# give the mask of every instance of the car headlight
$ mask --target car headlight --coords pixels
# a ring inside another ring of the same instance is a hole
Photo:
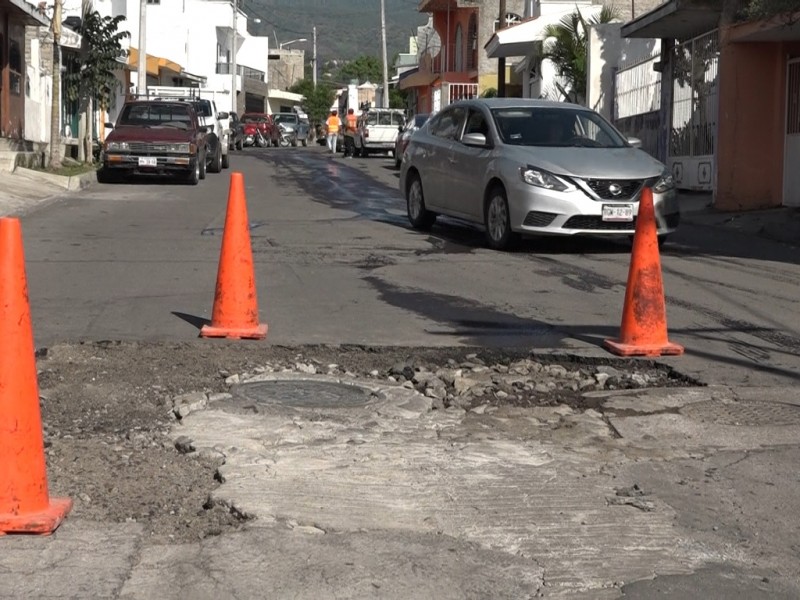
[[[520,169],[521,176],[524,182],[530,185],[550,190],[561,191],[561,192],[573,190],[575,187],[563,179],[547,171],[529,165]]]
[[[181,144],[172,144],[168,146],[168,152],[172,153],[189,154],[190,152],[190,143],[183,143]]]
[[[106,151],[129,151],[130,147],[128,142],[106,142],[105,147]]]
[[[660,194],[668,191],[674,188],[674,182],[672,174],[666,171],[665,171],[653,187],[653,191]]]

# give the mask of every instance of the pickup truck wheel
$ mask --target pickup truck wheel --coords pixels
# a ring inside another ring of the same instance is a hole
[[[186,178],[186,182],[190,185],[197,185],[204,175],[205,174],[200,172],[205,170],[200,166],[203,164],[198,155],[194,168],[187,174]]]
[[[198,154],[198,159],[197,161],[198,165],[199,179],[202,180],[206,178],[206,154],[204,153],[201,158],[200,154]]]
[[[118,182],[119,178],[117,174],[112,172],[108,169],[104,167],[99,168],[96,174],[98,182],[104,184],[110,184]]]
[[[208,171],[213,173],[217,173],[221,172],[222,168],[222,160],[221,149],[218,143],[215,151],[214,156],[211,162],[208,167]]]
[[[229,153],[222,155],[222,168],[227,170],[230,166],[230,155]]]
[[[306,139],[304,139],[303,141],[302,139],[302,143],[301,141],[303,147],[307,147],[308,143]]]

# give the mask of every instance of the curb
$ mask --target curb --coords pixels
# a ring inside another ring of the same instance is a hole
[[[47,182],[69,191],[75,191],[86,188],[92,184],[97,182],[97,175],[95,170],[88,171],[77,175],[69,176],[63,176],[41,171],[21,167],[17,167],[14,172],[18,173],[28,178]]]

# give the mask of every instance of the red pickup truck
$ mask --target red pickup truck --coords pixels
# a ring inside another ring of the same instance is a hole
[[[276,139],[276,126],[273,121],[271,115],[264,113],[255,113],[249,112],[243,114],[241,118],[241,125],[243,132],[243,145],[246,146],[258,145],[259,140],[256,135],[256,130],[260,131],[264,141],[265,145],[278,145],[272,141]]]
[[[194,186],[205,177],[208,153],[207,142],[207,128],[201,125],[195,109],[190,102],[157,100],[138,100],[125,103],[115,125],[105,124],[112,129],[104,141],[101,157],[101,166],[97,173],[98,180],[102,183],[110,183],[135,174],[178,175]]]

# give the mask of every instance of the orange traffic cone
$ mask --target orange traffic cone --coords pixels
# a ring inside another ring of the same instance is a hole
[[[604,347],[614,354],[622,356],[646,356],[681,355],[684,351],[683,347],[668,341],[667,332],[665,302],[652,192],[651,188],[645,188],[641,195],[625,297],[620,335],[618,340],[605,340]]]
[[[226,218],[223,234],[222,247],[217,277],[215,297],[211,324],[203,327],[200,334],[203,337],[218,337],[244,339],[264,339],[267,333],[267,325],[258,323],[258,310],[250,235],[242,172],[233,172],[231,176]]]
[[[39,402],[39,395],[33,338],[31,324],[20,222],[15,218],[0,218],[0,340],[5,348],[0,353],[0,535],[15,533],[52,534],[73,506],[69,498],[49,498]]]

